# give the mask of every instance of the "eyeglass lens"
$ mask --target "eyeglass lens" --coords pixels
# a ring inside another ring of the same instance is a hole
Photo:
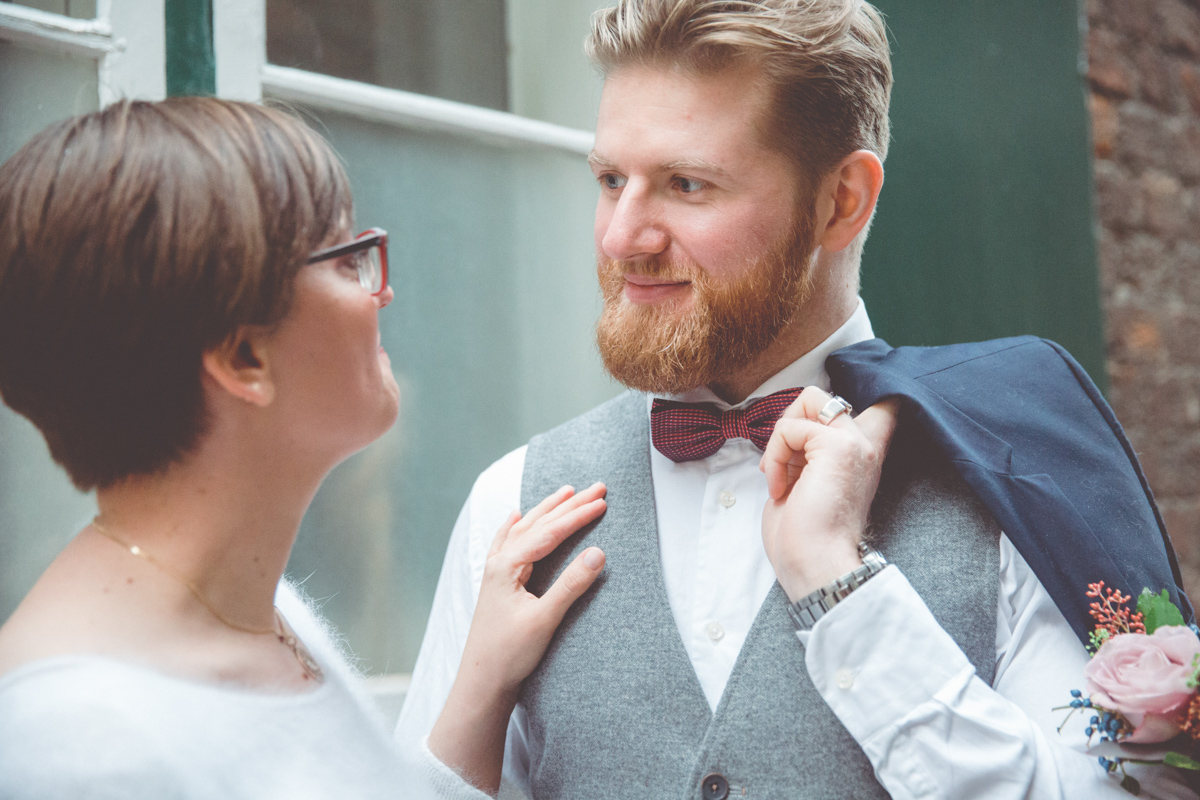
[[[375,294],[381,291],[383,274],[380,249],[377,245],[352,254],[360,283],[366,289],[371,293]]]

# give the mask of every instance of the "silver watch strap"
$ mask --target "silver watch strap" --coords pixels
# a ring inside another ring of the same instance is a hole
[[[788,606],[788,611],[797,630],[806,631],[811,630],[816,622],[846,597],[869,579],[883,570],[889,564],[879,552],[860,542],[859,549],[863,562],[861,566]]]

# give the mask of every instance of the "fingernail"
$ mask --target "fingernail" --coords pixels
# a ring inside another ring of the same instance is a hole
[[[604,561],[603,552],[599,549],[594,547],[589,549],[585,552],[583,560],[585,565],[590,569],[595,570],[601,567]]]

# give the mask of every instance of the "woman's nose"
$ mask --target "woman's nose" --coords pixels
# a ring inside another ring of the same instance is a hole
[[[383,291],[376,295],[380,310],[389,305],[394,300],[394,291],[391,285],[388,285]]]

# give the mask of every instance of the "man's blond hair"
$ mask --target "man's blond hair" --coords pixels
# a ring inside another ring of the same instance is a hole
[[[769,103],[759,127],[766,143],[790,157],[810,186],[852,152],[864,148],[885,159],[889,140],[888,110],[892,81],[889,47],[881,14],[865,0],[620,0],[616,6],[596,12],[586,46],[588,57],[607,75],[626,66],[668,66],[702,74],[748,65],[761,69],[769,85]]]

